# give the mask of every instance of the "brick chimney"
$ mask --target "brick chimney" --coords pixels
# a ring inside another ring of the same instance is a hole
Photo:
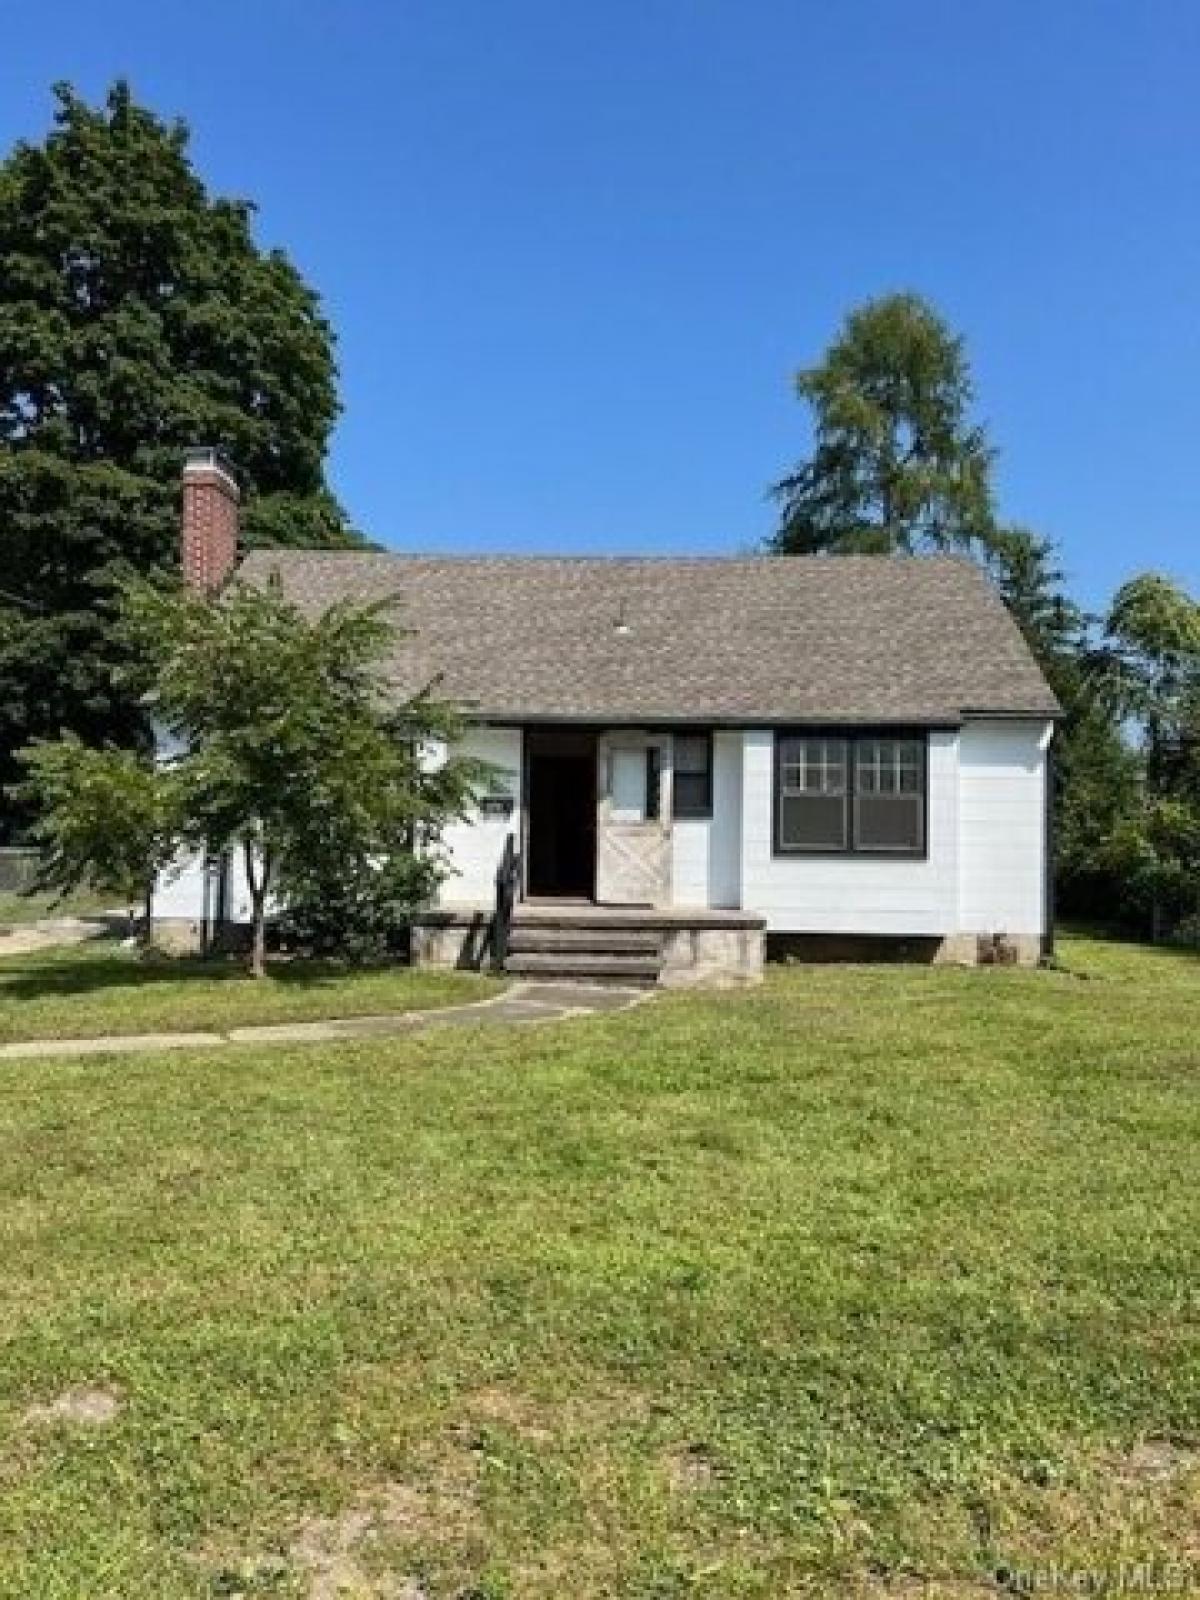
[[[216,448],[196,448],[187,451],[183,468],[182,531],[182,565],[184,581],[187,586],[205,594],[214,593],[230,575],[237,560],[240,490]]]

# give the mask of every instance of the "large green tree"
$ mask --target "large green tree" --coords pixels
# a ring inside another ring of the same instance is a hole
[[[905,292],[870,301],[852,311],[820,363],[797,374],[797,393],[812,409],[814,448],[772,490],[780,506],[780,522],[771,544],[780,553],[856,552],[885,553],[951,549],[977,552],[990,538],[993,527],[990,450],[983,429],[971,419],[972,384],[963,344],[923,298]]]
[[[178,560],[178,482],[182,450],[198,442],[225,448],[245,491],[244,534],[250,544],[337,545],[355,541],[324,480],[324,459],[337,408],[333,339],[316,297],[284,254],[256,244],[250,204],[211,196],[191,165],[185,126],[163,122],[119,82],[97,109],[60,84],[53,128],[44,142],[19,144],[0,167],[0,781],[11,776],[10,753],[30,738],[72,729],[85,739],[134,742],[141,728],[140,712],[121,684],[122,651],[114,627],[117,589],[124,574],[175,568]]]

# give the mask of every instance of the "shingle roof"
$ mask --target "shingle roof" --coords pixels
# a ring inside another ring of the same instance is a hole
[[[489,720],[581,720],[610,723],[694,721],[754,724],[799,721],[946,723],[967,713],[1055,715],[1057,702],[1007,611],[977,568],[961,558],[771,557],[732,559],[479,557],[451,558],[368,553],[271,550],[250,553],[240,572],[253,582],[277,571],[288,596],[311,615],[340,600],[363,602],[395,595],[397,620],[412,632],[398,643],[389,673],[398,693],[413,693],[438,678],[440,695]]]

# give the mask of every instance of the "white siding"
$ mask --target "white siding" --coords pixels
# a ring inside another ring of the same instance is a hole
[[[673,824],[672,855],[673,904],[681,907],[738,908],[741,902],[741,787],[742,733],[718,730],[713,737],[713,806],[711,819],[676,819]]]
[[[160,873],[154,884],[150,899],[151,920],[171,920],[199,922],[203,915],[204,887],[203,854],[199,852],[183,852],[166,872]],[[155,763],[160,767],[169,766],[186,753],[186,744],[164,724],[156,720],[152,724],[155,749]]]
[[[673,905],[693,907],[706,907],[709,903],[709,840],[712,823],[705,819],[675,819],[672,825],[672,891],[671,900]]]
[[[506,837],[511,833],[519,844],[522,803],[522,738],[519,728],[477,728],[467,730],[457,752],[487,761],[503,774],[503,788],[511,793],[514,803],[511,816],[487,816],[477,811],[468,821],[452,824],[443,835],[453,871],[442,886],[439,898],[443,906],[464,905],[489,906],[495,897],[495,873],[500,862]]]
[[[203,913],[203,859],[201,853],[188,853],[179,857],[172,868],[157,877],[151,898],[151,917],[155,920],[165,919],[199,921]]]
[[[1051,727],[1046,722],[978,722],[965,724],[960,737],[960,845],[959,928],[965,932],[1041,936],[1044,931],[1045,786]]]
[[[709,840],[710,905],[714,908],[739,908],[742,903],[741,862],[742,846],[742,777],[743,737],[741,731],[719,731],[714,734],[714,811]]]
[[[947,935],[957,929],[958,822],[958,737],[951,731],[932,731],[929,738],[928,855],[924,860],[899,860],[862,857],[776,857],[773,852],[774,735],[766,729],[745,732],[743,765],[742,900],[745,909],[764,914],[770,931],[897,935]]]
[[[152,895],[151,914],[153,919],[185,920],[199,923],[204,914],[204,878],[202,853],[190,852],[179,857],[176,865],[158,878]],[[238,846],[229,856],[228,903],[228,920],[235,923],[249,923],[251,916],[251,902],[246,880],[243,851]],[[268,895],[267,911],[270,916],[279,908],[274,896]],[[210,916],[215,915],[216,904],[209,907]],[[211,892],[216,895],[216,883]]]

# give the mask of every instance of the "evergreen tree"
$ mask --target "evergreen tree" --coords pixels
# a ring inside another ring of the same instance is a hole
[[[894,294],[854,309],[820,364],[797,374],[796,389],[813,411],[814,450],[772,489],[782,511],[772,548],[781,553],[856,552],[885,553],[953,549],[975,551],[988,542],[993,528],[990,451],[982,428],[970,420],[972,385],[963,345],[928,304],[915,294]]]
[[[121,682],[122,652],[115,629],[117,589],[124,574],[176,570],[178,563],[178,481],[182,451],[195,443],[222,446],[234,463],[245,495],[244,533],[248,543],[338,545],[356,542],[324,481],[323,464],[337,406],[332,335],[315,296],[283,253],[257,247],[249,203],[211,197],[189,161],[187,129],[161,121],[118,82],[97,110],[60,84],[54,128],[42,143],[20,143],[0,167],[0,785],[12,776],[11,753],[31,738],[70,730],[91,741],[136,742],[143,719]]]
[[[1058,564],[1058,552],[1052,542],[1021,526],[995,528],[990,540],[986,558],[989,574],[1046,672],[1058,670],[1063,662],[1076,657],[1086,644],[1089,618],[1067,594],[1065,574]]]

